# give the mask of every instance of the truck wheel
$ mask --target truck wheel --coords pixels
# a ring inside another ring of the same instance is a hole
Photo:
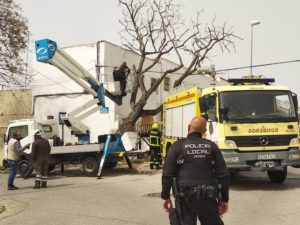
[[[97,173],[98,166],[98,162],[96,158],[91,156],[89,156],[85,157],[82,161],[82,169],[85,174],[89,175],[93,175]]]
[[[21,177],[26,178],[30,176],[33,171],[34,167],[32,166],[28,160],[24,159],[25,160],[21,160],[18,164],[18,173],[19,173]]]
[[[271,182],[276,183],[283,183],[285,180],[287,176],[287,167],[285,166],[283,170],[283,171],[278,170],[274,171],[267,171],[268,176],[271,181]]]
[[[49,164],[48,167],[48,172],[50,172],[54,170],[56,165],[54,164]]]

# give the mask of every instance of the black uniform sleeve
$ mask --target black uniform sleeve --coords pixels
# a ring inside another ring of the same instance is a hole
[[[34,141],[32,144],[31,155],[33,162],[35,162],[36,158],[36,144]]]
[[[177,173],[177,155],[175,150],[174,145],[172,145],[169,150],[167,155],[163,170],[162,177],[162,187],[161,198],[165,200],[170,198],[170,192],[173,180],[173,177],[176,177]]]
[[[212,145],[215,156],[215,171],[218,181],[218,183],[222,184],[222,201],[224,202],[228,202],[229,200],[229,174],[226,165],[225,161],[221,152],[218,147],[214,142]]]
[[[45,141],[47,141],[48,153],[49,155],[51,151],[51,147],[50,144],[48,140]]]

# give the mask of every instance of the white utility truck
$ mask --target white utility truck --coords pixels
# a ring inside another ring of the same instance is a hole
[[[83,105],[68,113],[61,114],[58,122],[52,118],[48,118],[44,121],[36,121],[33,119],[27,119],[11,121],[8,127],[4,140],[4,156],[7,157],[7,144],[14,131],[19,131],[22,137],[20,141],[23,146],[34,141],[33,131],[37,129],[41,130],[43,138],[47,138],[52,146],[49,164],[49,170],[53,169],[56,164],[62,165],[66,163],[81,163],[83,172],[87,174],[94,174],[98,171],[97,177],[101,177],[103,167],[113,168],[121,158],[125,157],[129,167],[133,167],[126,152],[134,149],[137,137],[137,134],[133,132],[128,132],[122,135],[118,134],[108,134],[98,135],[98,143],[90,143],[90,128],[81,121],[99,110],[102,113],[108,113],[109,109],[105,104],[105,96],[112,98],[113,94],[105,90],[102,83],[98,84],[96,78],[92,75],[63,50],[58,48],[56,42],[47,39],[43,39],[35,42],[37,61],[51,64],[60,70],[84,89],[88,93],[94,97]],[[25,151],[19,164],[19,173],[24,176],[29,176],[33,168],[30,159],[30,149]],[[58,128],[58,124],[65,125],[71,129],[72,134],[78,138],[77,142],[72,144],[63,142],[63,138],[59,137]]]

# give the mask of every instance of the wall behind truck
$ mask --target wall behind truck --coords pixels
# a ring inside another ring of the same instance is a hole
[[[52,115],[58,122],[58,112],[68,112],[87,102],[92,96],[82,94],[61,96],[40,96],[49,94],[82,92],[82,88],[55,67],[47,64],[36,62],[35,59],[33,65],[36,72],[35,76],[33,77],[32,88],[33,95],[36,96],[34,104],[34,115],[36,120],[41,121],[46,119],[47,115]],[[131,75],[133,75],[132,66],[139,64],[139,56],[119,46],[106,41],[101,41],[98,43],[62,48],[69,54],[93,75],[101,80],[110,92],[114,92],[115,88],[112,74],[115,67],[119,67],[122,62],[126,61],[128,66],[131,70]],[[104,98],[109,108],[109,114],[100,114],[99,111],[82,121],[91,128],[91,142],[97,142],[97,135],[111,133],[117,130],[120,121],[127,116],[131,109],[129,105],[130,94],[123,98],[123,104],[118,106],[108,98]],[[158,107],[170,93],[175,81],[183,70],[169,76],[170,82],[168,90],[162,85],[149,98],[145,109],[154,109]],[[151,82],[151,78],[159,78],[166,69],[174,68],[176,64],[168,60],[162,59],[149,73],[145,74],[145,86],[149,89]],[[205,82],[205,85],[210,82],[210,78],[196,75],[187,79],[183,83],[201,84]],[[73,142],[77,139],[70,135],[70,130],[65,128],[65,142]],[[154,121],[161,121],[161,114],[154,117]],[[98,61],[100,70],[100,74],[96,74],[96,67]],[[153,61],[146,59],[146,64],[149,64]]]
[[[4,154],[3,153],[3,137],[5,133],[9,123],[9,121],[14,120],[27,118],[31,118],[32,97],[32,93],[31,90],[16,90],[12,91],[0,91],[0,100],[1,104],[0,115],[0,167],[2,166],[2,162]]]

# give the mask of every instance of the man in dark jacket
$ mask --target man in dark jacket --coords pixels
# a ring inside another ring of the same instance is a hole
[[[181,219],[183,219],[185,225],[196,225],[198,217],[202,225],[222,225],[221,215],[227,212],[228,208],[229,192],[229,177],[224,159],[216,144],[206,139],[202,138],[202,134],[206,132],[206,120],[202,117],[198,116],[193,118],[190,123],[188,129],[189,132],[187,137],[176,142],[171,146],[167,156],[162,175],[162,188],[161,197],[164,201],[163,206],[167,212],[171,206],[170,191],[174,177],[176,177],[180,193],[181,207],[180,211],[182,212]]]
[[[113,71],[114,82],[115,81],[119,81],[120,83],[121,97],[126,96],[126,88],[128,75],[130,74],[130,70],[125,61],[120,65],[120,66]]]
[[[48,166],[48,162],[50,155],[51,148],[49,142],[45,139],[41,137],[41,133],[38,129],[34,132],[34,136],[35,140],[32,144],[32,158],[34,165],[34,166],[36,173],[36,177],[35,184],[34,188],[36,189],[41,188],[39,187],[46,188],[47,186],[47,180]]]

